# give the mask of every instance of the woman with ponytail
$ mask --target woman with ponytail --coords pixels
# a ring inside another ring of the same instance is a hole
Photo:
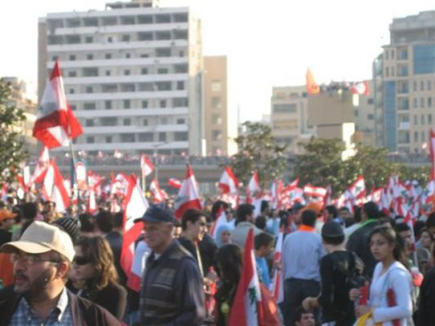
[[[372,230],[369,237],[370,249],[373,256],[378,262],[375,268],[371,285],[368,305],[360,305],[356,307],[356,312],[359,317],[356,325],[369,325],[371,321],[374,325],[390,326],[408,326],[407,322],[412,314],[412,301],[411,297],[412,285],[412,279],[407,267],[407,261],[402,240],[391,227],[385,226],[379,226]],[[353,289],[350,294],[351,300],[357,300],[361,294],[359,290]]]

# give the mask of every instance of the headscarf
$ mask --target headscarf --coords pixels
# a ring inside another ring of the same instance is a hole
[[[221,240],[221,234],[224,232],[229,232],[231,231],[231,227],[229,224],[225,223],[225,224],[220,225],[216,232],[216,237],[215,241],[218,248],[220,248],[224,245]]]

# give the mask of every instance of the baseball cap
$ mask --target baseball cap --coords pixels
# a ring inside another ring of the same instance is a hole
[[[20,240],[6,243],[0,248],[1,252],[10,253],[17,249],[29,254],[40,254],[48,252],[52,250],[61,254],[67,258],[71,263],[74,258],[75,252],[72,241],[69,235],[56,226],[50,225],[44,222],[34,221],[25,231],[21,236]]]
[[[322,209],[322,204],[318,202],[311,202],[306,206],[304,207],[302,211],[309,210],[313,210],[318,216],[321,213]]]
[[[1,222],[8,219],[12,219],[16,217],[17,215],[16,213],[12,213],[12,212],[6,209],[0,209],[0,222]]]
[[[172,210],[162,207],[158,205],[151,205],[147,210],[143,216],[141,220],[145,222],[167,222],[174,223],[175,219]]]
[[[338,223],[334,221],[327,221],[323,226],[321,232],[322,236],[327,237],[339,237],[344,236],[344,231],[342,226]]]

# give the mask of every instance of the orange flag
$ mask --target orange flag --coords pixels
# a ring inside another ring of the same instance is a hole
[[[311,70],[308,67],[306,74],[306,83],[307,93],[313,95],[317,94],[320,92],[320,88],[319,87],[316,83],[312,74]]]

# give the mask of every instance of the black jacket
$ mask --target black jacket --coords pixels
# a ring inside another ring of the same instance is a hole
[[[120,322],[106,310],[91,302],[85,299],[77,297],[68,290],[68,294],[69,304],[71,308],[71,312],[74,325],[87,326],[121,326]],[[12,285],[1,290],[0,291],[0,325],[8,325],[12,317],[15,312],[22,297],[21,295],[17,294],[13,291],[13,285]]]

